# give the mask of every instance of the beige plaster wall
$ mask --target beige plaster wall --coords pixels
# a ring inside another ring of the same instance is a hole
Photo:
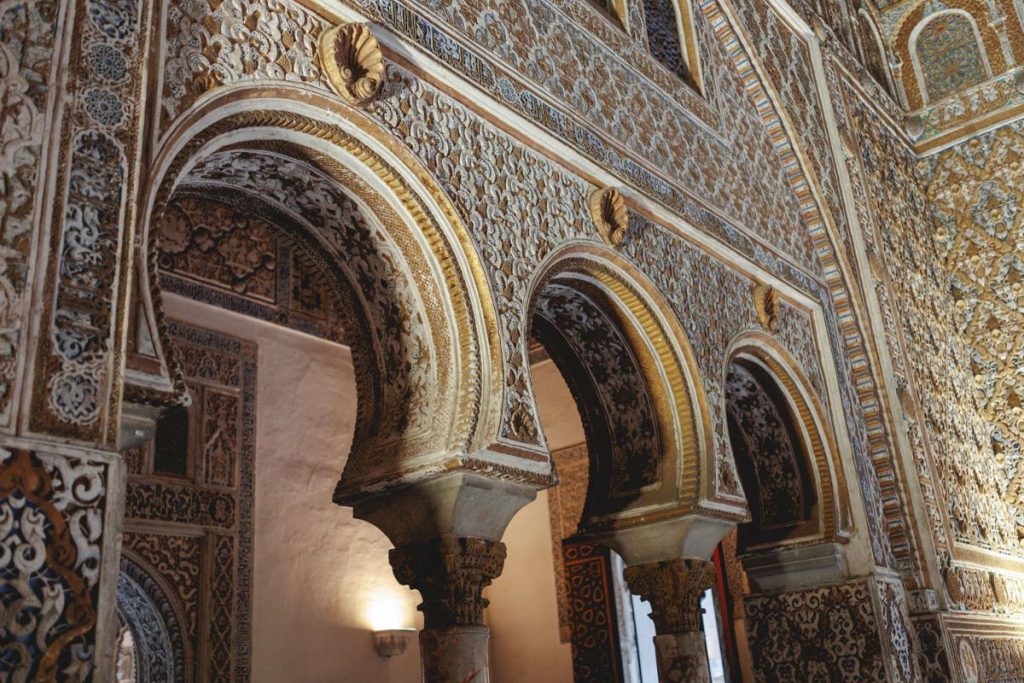
[[[503,574],[486,592],[491,604],[488,610],[488,622],[492,630],[491,659],[493,679],[498,683],[525,681],[544,683],[571,683],[573,679],[571,645],[559,642],[554,566],[555,557],[552,545],[547,492],[541,492],[535,501],[524,508],[512,521],[504,538],[509,553]],[[583,432],[575,402],[553,363],[546,361],[533,367],[532,377],[538,400],[542,425],[552,451],[580,443],[583,439]]]
[[[419,680],[419,662],[415,636],[405,654],[386,661],[371,648],[370,616],[395,611],[402,625],[421,627],[417,594],[397,584],[388,563],[389,541],[375,527],[352,518],[351,510],[332,504],[331,495],[345,462],[353,433],[356,402],[350,355],[345,348],[268,324],[168,295],[167,315],[258,343],[253,622],[253,678],[254,682],[411,683]],[[386,611],[378,605],[391,603]]]
[[[419,658],[415,635],[406,654],[386,661],[375,654],[370,641],[372,615],[394,614],[399,626],[422,627],[422,617],[415,609],[419,595],[397,584],[388,563],[389,541],[375,527],[352,518],[351,510],[332,504],[331,494],[345,463],[353,432],[356,400],[350,355],[346,348],[169,294],[165,299],[168,316],[254,342],[258,345],[253,622],[253,678],[254,682],[413,683],[419,680]],[[559,642],[547,493],[543,493],[513,519],[505,538],[509,554],[502,577],[488,589],[492,679],[496,683],[568,683],[572,681],[571,647]],[[553,364],[546,362],[533,369],[543,425],[552,450],[581,442],[582,430],[572,397]]]

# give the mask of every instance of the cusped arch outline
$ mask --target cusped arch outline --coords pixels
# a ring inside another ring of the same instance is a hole
[[[600,400],[579,384],[588,381],[595,385],[601,368],[585,368],[591,376],[581,380],[567,375],[564,363],[559,362],[557,349],[552,355],[577,401],[591,453],[591,482],[580,530],[595,533],[627,528],[697,512],[710,501],[718,516],[734,520],[745,518],[746,508],[714,501],[716,468],[710,412],[693,351],[679,323],[668,304],[652,282],[618,253],[593,241],[570,241],[553,250],[533,273],[523,320],[523,344],[527,346],[534,328],[534,316],[552,286],[575,291],[588,298],[605,320],[610,333],[618,336],[635,361],[634,367],[644,388],[660,435],[656,452],[643,453],[639,465],[660,473],[656,482],[623,491],[605,474],[614,470],[611,463],[594,460],[609,457],[593,440],[615,430],[601,429],[587,413],[598,413],[600,420],[609,421],[608,406],[593,408],[580,402]],[[568,354],[581,354],[579,346],[566,341]]]
[[[816,524],[811,533],[803,533],[792,542],[825,541],[846,542],[852,531],[852,520],[848,495],[848,487],[835,436],[820,401],[796,361],[775,338],[761,331],[749,330],[741,333],[730,343],[726,355],[722,379],[724,387],[731,366],[738,362],[754,364],[769,377],[785,400],[790,414],[797,428],[814,476],[815,496],[817,501]],[[727,406],[723,404],[722,411],[726,415]],[[723,401],[727,401],[727,394],[723,391]]]
[[[424,400],[436,401],[438,417],[428,431],[406,440],[403,434],[372,434],[375,418],[394,406],[382,406],[378,400],[385,383],[357,369],[358,412],[357,427],[348,466],[336,493],[336,501],[352,505],[366,486],[405,483],[451,469],[474,465],[474,453],[488,449],[497,439],[503,389],[503,361],[493,297],[476,249],[453,204],[422,165],[397,141],[361,113],[326,96],[300,89],[276,86],[232,89],[207,100],[179,120],[155,160],[139,242],[147,251],[140,278],[149,284],[146,303],[161,332],[161,351],[175,367],[165,335],[156,267],[156,229],[151,226],[168,204],[175,190],[188,182],[189,174],[205,159],[224,151],[276,154],[309,165],[353,198],[360,208],[399,219],[390,223],[387,238],[404,260],[414,265],[418,296],[428,303],[419,312],[430,322],[431,372],[439,379],[438,390]],[[524,460],[514,451],[508,459],[507,477],[546,480],[548,463]],[[379,348],[356,349],[353,344],[353,361],[361,353],[366,360],[382,354]],[[384,464],[374,460],[387,453]]]

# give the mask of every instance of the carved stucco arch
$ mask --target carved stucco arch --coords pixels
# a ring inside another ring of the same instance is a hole
[[[630,527],[697,512],[713,495],[716,470],[710,414],[695,358],[680,324],[655,286],[619,254],[595,242],[571,241],[554,250],[533,274],[523,320],[523,343],[525,347],[538,324],[549,338],[542,340],[570,388],[579,407],[591,453],[590,488],[581,528],[593,533]],[[618,491],[614,481],[605,474],[614,468],[607,460],[611,451],[597,441],[614,431],[608,409],[613,400],[595,395],[601,391],[601,367],[585,367],[595,359],[572,334],[573,321],[542,320],[552,313],[543,309],[548,298],[570,292],[592,305],[586,314],[597,317],[596,329],[579,328],[579,332],[612,340],[608,348],[628,352],[630,362],[616,366],[617,378],[629,377],[640,389],[643,401],[633,408],[643,421],[648,414],[657,425],[658,439],[649,439],[644,451],[635,452],[635,465],[658,474],[656,481]],[[718,506],[714,514],[729,519],[742,519],[747,511],[741,507]]]
[[[132,634],[135,643],[138,680],[148,683],[168,683],[193,679],[194,657],[184,626],[186,622],[182,604],[174,598],[175,592],[152,566],[132,551],[125,549],[122,557],[117,589],[118,612]]]
[[[916,38],[921,29],[933,19],[944,14],[955,13],[966,15],[973,27],[980,51],[989,75],[1006,71],[1007,65],[999,37],[989,22],[987,6],[978,0],[949,0],[943,9],[925,14],[930,3],[921,0],[915,7],[904,14],[892,32],[894,49],[901,62],[900,76],[908,104],[908,108],[912,111],[925,106],[924,85],[916,60]]]
[[[746,331],[737,336],[729,346],[723,370],[723,387],[732,366],[738,362],[755,364],[773,383],[786,402],[789,415],[798,431],[813,478],[817,502],[816,519],[813,529],[803,528],[789,543],[825,541],[845,542],[852,534],[852,522],[846,478],[835,437],[820,401],[811,388],[810,380],[799,370],[799,365],[776,339],[760,331]],[[728,393],[723,391],[723,402],[728,400]],[[728,408],[723,404],[723,415]]]
[[[405,408],[405,403],[387,406],[379,397],[391,384],[383,374],[381,338],[388,331],[368,324],[362,335],[353,332],[353,361],[357,364],[358,420],[351,456],[335,498],[351,505],[365,484],[398,484],[474,463],[473,453],[486,450],[497,437],[502,395],[502,358],[492,295],[473,244],[454,207],[431,176],[402,146],[359,112],[320,95],[277,86],[270,91],[243,87],[210,99],[178,121],[156,159],[138,242],[148,250],[140,276],[150,284],[146,304],[155,319],[162,322],[155,264],[155,229],[150,226],[161,214],[176,189],[209,179],[209,162],[224,154],[249,155],[245,162],[257,166],[259,155],[272,155],[284,164],[302,165],[318,183],[309,193],[334,192],[350,199],[367,224],[372,224],[388,251],[387,266],[412,281],[409,305],[395,305],[400,320],[414,314],[425,320],[423,339],[429,350],[426,370],[406,361],[400,372],[429,372],[436,381],[415,398],[432,408],[430,427],[413,434],[399,428],[388,433],[373,433],[379,418]],[[345,254],[325,248],[319,251],[324,264],[345,275]],[[315,221],[306,220],[309,241],[327,247]],[[357,309],[362,302],[358,286],[352,286],[348,301]],[[263,199],[252,187],[243,187],[255,203]],[[165,340],[156,340],[165,356],[170,350]]]

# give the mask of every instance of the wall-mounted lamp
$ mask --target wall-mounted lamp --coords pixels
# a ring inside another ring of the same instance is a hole
[[[415,629],[390,629],[386,630],[372,631],[372,638],[373,644],[378,654],[382,657],[390,657],[402,654],[407,648],[409,640],[411,634],[415,632]]]

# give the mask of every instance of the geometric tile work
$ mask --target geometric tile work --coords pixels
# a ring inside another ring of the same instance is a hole
[[[1024,125],[1018,122],[971,140],[939,154],[929,162],[930,177],[929,194],[940,254],[949,278],[961,332],[969,346],[970,366],[980,412],[992,427],[991,444],[996,466],[987,485],[995,489],[1015,516],[1018,541],[1024,540],[1024,167]]]
[[[228,336],[171,321],[170,335],[193,400],[182,428],[188,432],[180,442],[189,451],[181,456],[188,462],[184,476],[154,476],[154,458],[159,457],[152,442],[132,453],[126,507],[123,571],[141,571],[172,590],[165,598],[174,604],[185,623],[165,625],[181,633],[184,646],[181,680],[208,681],[248,680],[250,661],[253,475],[255,447],[256,346]]]
[[[988,77],[977,37],[969,20],[965,15],[957,13],[945,13],[930,19],[918,35],[914,46],[923,76],[923,89],[927,100],[932,102],[981,82]]]

